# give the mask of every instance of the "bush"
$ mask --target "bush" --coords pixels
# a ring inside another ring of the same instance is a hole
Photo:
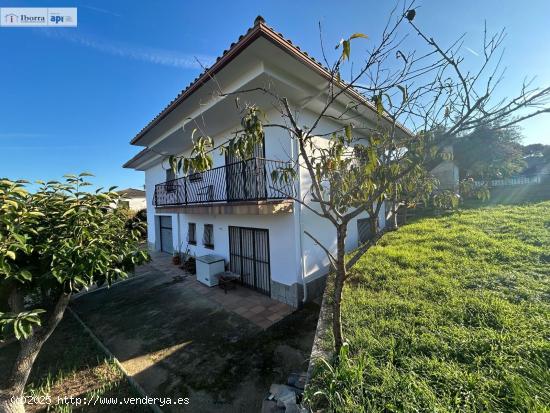
[[[129,210],[127,210],[128,217],[126,223],[126,228],[131,230],[136,229],[138,230],[142,238],[145,238],[147,234],[147,209],[142,209],[136,212]]]

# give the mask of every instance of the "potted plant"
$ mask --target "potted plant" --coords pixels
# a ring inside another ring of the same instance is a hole
[[[192,274],[196,274],[196,262],[195,257],[192,253],[191,255],[189,248],[188,247],[183,255],[183,264],[181,268],[186,271]]]
[[[180,265],[181,263],[181,259],[180,252],[178,251],[174,251],[173,254],[172,259],[172,263],[175,265]]]

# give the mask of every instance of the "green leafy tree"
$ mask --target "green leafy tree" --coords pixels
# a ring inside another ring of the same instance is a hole
[[[496,128],[488,125],[477,128],[470,133],[456,139],[454,145],[454,160],[458,164],[462,180],[469,177],[482,181],[504,178],[521,172],[526,166],[522,147],[520,143],[522,137],[517,128],[512,127],[504,128]]]
[[[0,324],[3,336],[7,339],[13,337],[18,341],[19,352],[10,372],[2,372],[8,376],[7,385],[0,391],[0,412],[23,412],[25,407],[16,397],[22,396],[33,364],[43,345],[61,320],[71,295],[94,284],[109,284],[118,278],[125,277],[127,272],[147,259],[147,253],[139,249],[140,228],[133,227],[130,231],[126,227],[126,215],[122,209],[112,208],[119,196],[111,190],[105,191],[86,192],[86,178],[89,174],[84,173],[77,176],[68,175],[64,182],[38,182],[40,188],[32,194],[25,189],[25,181],[0,180],[0,296],[5,297],[4,302],[0,303]]]
[[[481,64],[477,70],[463,70],[460,40],[448,46],[443,46],[417,26],[414,20],[417,13],[410,5],[399,12],[395,9],[377,41],[371,41],[365,34],[355,33],[336,44],[338,56],[331,64],[323,47],[326,80],[314,97],[316,112],[304,125],[301,113],[304,105],[282,95],[270,84],[245,90],[219,91],[220,97],[234,96],[237,103],[249,100],[252,94],[262,94],[278,112],[274,118],[268,120],[260,108],[250,104],[242,108],[242,122],[221,148],[222,152],[230,152],[244,159],[252,156],[254,144],[262,141],[268,127],[285,130],[296,148],[294,157],[288,165],[272,172],[272,190],[279,191],[322,219],[328,221],[334,229],[336,245],[325,245],[312,234],[305,232],[326,254],[334,271],[332,301],[332,330],[336,355],[340,354],[344,341],[341,316],[341,304],[344,284],[353,274],[353,265],[393,226],[378,228],[379,217],[384,203],[407,192],[411,198],[418,199],[429,195],[431,184],[422,185],[412,190],[415,181],[426,177],[434,162],[444,158],[445,149],[458,138],[481,128],[505,129],[525,119],[550,111],[545,103],[550,94],[550,88],[532,88],[524,84],[518,95],[506,100],[494,101],[493,93],[500,74],[498,54],[504,36],[503,32],[483,37]],[[186,172],[207,169],[212,165],[211,153],[215,148],[213,140],[207,136],[199,136],[190,156],[169,156],[173,168]],[[346,257],[345,244],[349,223],[362,214],[369,214],[373,238]],[[295,182],[298,176],[307,193],[284,190],[288,186],[277,184]],[[406,37],[412,33],[424,43],[422,48],[407,49]],[[352,62],[358,41],[370,42],[368,50]],[[439,204],[457,203],[453,195],[444,193],[435,201]],[[332,131],[327,131],[327,124],[335,125]],[[199,130],[203,127],[198,120],[195,127]],[[349,73],[345,80],[343,73]]]
[[[524,146],[522,148],[525,162],[527,163],[527,168],[521,173],[528,175],[541,174],[545,174],[545,175],[550,173],[550,145],[545,145],[540,143],[538,144],[532,144]]]

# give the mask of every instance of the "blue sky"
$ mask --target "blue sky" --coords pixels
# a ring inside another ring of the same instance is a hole
[[[195,59],[209,63],[251,26],[257,14],[263,15],[268,23],[314,56],[320,57],[318,22],[322,22],[325,39],[330,46],[345,35],[360,31],[370,35],[379,33],[385,21],[391,2],[373,1],[239,1],[224,2],[184,1],[51,1],[5,1],[0,1],[0,7],[78,7],[78,28],[0,28],[0,176],[33,180],[59,179],[63,174],[90,171],[96,175],[94,182],[103,186],[141,187],[144,174],[124,169],[120,166],[140,149],[127,143],[144,126],[201,71]],[[539,85],[550,85],[550,23],[550,2],[546,0],[531,0],[527,2],[486,0],[451,2],[436,0],[418,1],[417,23],[443,43],[448,42],[464,32],[468,32],[465,45],[475,51],[467,56],[475,64],[475,52],[479,52],[484,19],[492,32],[506,26],[507,34],[504,63],[508,68],[500,92],[502,96],[512,96],[518,89],[524,77],[536,75]],[[543,142],[550,145],[550,115],[524,123],[525,143]]]

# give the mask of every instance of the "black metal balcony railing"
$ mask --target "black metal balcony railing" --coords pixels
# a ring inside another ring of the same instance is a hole
[[[214,168],[204,172],[190,175],[186,177],[179,178],[156,185],[153,200],[155,206],[170,206],[179,205],[202,204],[221,202],[252,201],[286,199],[294,195],[294,186],[292,182],[287,183],[272,179],[272,171],[289,166],[287,162],[257,158],[252,159],[237,162]]]

